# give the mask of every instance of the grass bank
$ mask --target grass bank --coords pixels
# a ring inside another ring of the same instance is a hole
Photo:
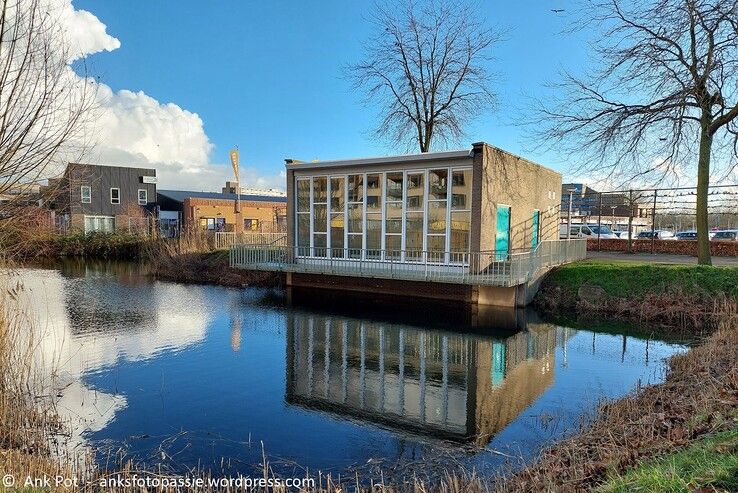
[[[143,250],[151,240],[140,236],[121,232],[109,233],[96,232],[87,234],[77,233],[65,235],[57,234],[30,237],[22,240],[8,242],[8,238],[0,245],[0,249],[9,257],[19,261],[23,261],[72,257],[124,260],[135,260],[140,258]]]
[[[668,455],[660,459],[648,461],[622,474],[612,474],[601,488],[602,493],[626,493],[634,491],[647,491],[670,492],[692,491],[699,487],[713,491],[738,491],[738,428],[728,431],[714,434],[699,440],[682,451]]]
[[[547,276],[535,301],[536,306],[546,312],[557,315],[576,315],[595,318],[605,316],[663,326],[695,329],[705,331],[715,328],[720,321],[723,305],[738,297],[738,268],[689,265],[652,264],[629,262],[587,260],[558,267]]]
[[[497,483],[494,489],[502,491],[722,491],[709,489],[720,482],[724,491],[736,491],[726,486],[726,473],[735,476],[735,457],[729,458],[726,453],[735,454],[738,447],[735,439],[738,428],[738,324],[737,304],[725,305],[719,328],[696,347],[669,360],[666,378],[662,384],[641,388],[624,398],[602,405],[590,425],[576,434],[544,451],[539,460],[512,476]],[[700,459],[688,469],[678,466],[691,458]],[[667,489],[660,486],[676,485],[688,482],[688,488]],[[669,471],[679,469],[678,477]],[[673,483],[659,483],[667,479]]]

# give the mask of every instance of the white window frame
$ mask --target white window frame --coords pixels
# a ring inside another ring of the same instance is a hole
[[[114,216],[88,215],[84,215],[84,226],[85,234],[101,231],[104,232],[114,232],[116,228],[116,222]],[[111,228],[109,230],[103,229],[87,229],[87,221],[88,219],[97,225],[101,224],[101,221],[110,221]]]
[[[148,202],[148,194],[146,189],[138,189],[137,193],[138,195],[138,204],[141,205],[146,205]],[[141,194],[143,191],[143,201],[142,203]]]
[[[91,202],[91,186],[83,185],[80,187],[81,199],[81,203],[86,204],[90,204]],[[87,200],[85,200],[85,188],[87,191]]]
[[[110,190],[110,203],[115,205],[119,205],[121,203],[120,196],[120,189],[115,187],[111,187]],[[117,201],[114,201],[113,194],[113,190],[117,191]]]
[[[470,165],[455,166],[450,164],[421,168],[413,167],[401,169],[388,169],[381,171],[365,171],[334,173],[296,174],[294,178],[294,222],[295,246],[299,235],[299,215],[309,214],[310,221],[309,238],[309,247],[310,255],[297,255],[301,257],[312,257],[314,253],[314,182],[315,178],[325,178],[327,183],[327,196],[325,204],[327,211],[326,256],[321,258],[332,258],[330,218],[334,213],[331,208],[331,178],[343,178],[344,196],[344,258],[349,259],[349,206],[360,204],[348,200],[349,176],[357,175],[362,177],[363,197],[362,204],[362,254],[359,260],[384,262],[387,258],[371,259],[366,258],[367,210],[367,175],[379,175],[382,192],[380,199],[381,225],[381,249],[386,251],[386,212],[387,174],[399,172],[403,174],[401,225],[401,233],[389,233],[401,237],[402,262],[421,263],[425,260],[425,252],[427,252],[429,199],[429,173],[433,170],[447,170],[445,251],[449,252],[451,239],[451,220],[453,212],[472,214],[471,195],[467,196],[463,209],[456,209],[452,207],[453,195],[453,172],[473,171]],[[424,194],[422,208],[423,218],[423,238],[422,255],[420,259],[405,260],[406,237],[407,201],[408,175],[422,174]],[[303,180],[309,182],[309,206],[306,212],[297,212],[298,194],[298,182]],[[447,255],[442,264],[452,264],[452,259]]]

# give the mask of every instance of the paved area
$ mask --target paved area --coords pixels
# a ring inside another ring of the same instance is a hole
[[[625,261],[651,263],[676,264],[697,264],[697,258],[685,255],[637,253],[631,254],[620,252],[607,252],[587,251],[587,259],[598,259],[614,261]],[[725,266],[738,267],[738,257],[720,257],[712,256],[713,265],[720,266]]]

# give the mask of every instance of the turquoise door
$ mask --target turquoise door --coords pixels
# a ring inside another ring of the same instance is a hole
[[[532,235],[532,248],[536,248],[538,244],[539,240],[539,211],[535,210],[533,214]]]
[[[499,205],[497,207],[496,236],[495,248],[496,254],[496,260],[501,261],[507,259],[509,251],[510,209],[510,207]]]

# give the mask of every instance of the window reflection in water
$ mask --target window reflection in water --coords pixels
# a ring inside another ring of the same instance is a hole
[[[474,443],[482,447],[545,391],[553,381],[555,347],[564,340],[561,329],[549,324],[529,324],[528,329],[504,338],[492,338],[416,329],[409,326],[306,314],[294,313],[287,318],[287,403],[333,413],[344,417],[357,418],[387,427],[440,438]]]

